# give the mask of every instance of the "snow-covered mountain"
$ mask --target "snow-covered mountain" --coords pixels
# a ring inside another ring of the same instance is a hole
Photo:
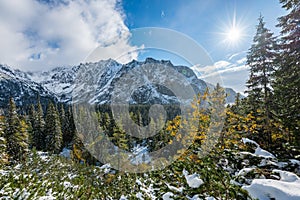
[[[41,102],[45,102],[51,99],[52,100],[57,101],[55,94],[50,91],[46,89],[40,84],[34,81],[29,78],[28,74],[18,70],[14,70],[9,67],[5,65],[0,65],[0,108],[7,107],[7,104],[10,97],[13,97],[15,101],[18,106],[25,105],[33,104],[37,102],[37,96],[40,96]]]
[[[174,66],[170,61],[158,60],[149,58],[142,62],[133,60],[129,63],[123,65],[111,59],[107,60],[103,60],[95,63],[86,63],[71,67],[58,67],[48,71],[38,72],[24,72],[12,69],[7,66],[0,65],[0,94],[1,102],[5,102],[4,99],[8,99],[10,96],[14,97],[18,105],[30,103],[34,103],[38,93],[41,97],[57,99],[61,102],[68,103],[75,99],[89,99],[89,103],[95,103],[102,104],[111,102],[112,94],[120,85],[120,81],[127,77],[129,72],[136,71],[141,68],[146,66],[149,74],[164,83],[172,80],[181,78],[192,87],[195,93],[203,93],[209,86],[202,80],[197,78],[193,70],[185,66]],[[154,104],[154,103],[165,104],[178,102],[175,94],[169,89],[163,85],[150,83],[149,77],[140,74],[138,79],[133,78],[132,82],[138,82],[142,83],[131,95],[131,103]],[[232,89],[225,89],[230,92],[229,96],[226,103],[231,103],[236,94]],[[171,73],[166,69],[171,69],[176,72],[179,72],[180,76]],[[161,70],[155,70],[154,66],[161,66]],[[5,105],[0,105],[2,107]]]

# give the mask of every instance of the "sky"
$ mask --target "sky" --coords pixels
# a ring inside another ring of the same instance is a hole
[[[76,65],[83,62],[112,58],[122,63],[128,62],[133,59],[142,60],[149,56],[159,59],[166,59],[177,65],[187,65],[193,69],[199,77],[208,80],[217,74],[222,78],[224,86],[231,87],[240,92],[245,90],[244,84],[248,76],[247,67],[245,63],[246,54],[251,45],[259,15],[263,15],[268,28],[277,35],[280,30],[276,28],[277,18],[286,13],[277,0],[253,0],[249,1],[235,0],[211,0],[207,1],[201,0],[21,0],[0,0],[0,63],[26,71],[38,71],[60,66]],[[144,36],[145,31],[150,34]]]

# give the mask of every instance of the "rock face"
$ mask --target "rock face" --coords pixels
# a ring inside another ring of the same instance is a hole
[[[123,65],[111,59],[101,61],[94,63],[87,63],[72,67],[58,67],[49,71],[39,72],[24,72],[12,69],[7,66],[0,65],[0,97],[1,99],[0,106],[5,108],[9,97],[13,97],[18,105],[36,103],[37,95],[40,94],[42,102],[48,99],[65,103],[69,103],[75,99],[88,99],[88,103],[105,104],[111,102],[113,92],[117,90],[121,83],[130,75],[133,85],[136,81],[140,83],[129,95],[129,103],[136,104],[170,104],[178,102],[177,95],[163,83],[168,83],[171,79],[175,84],[174,80],[178,81],[178,84],[187,84],[191,86],[195,93],[204,93],[207,87],[211,87],[211,85],[198,78],[190,67],[183,66],[175,66],[169,61],[159,61],[148,57],[144,62],[133,61]],[[230,93],[227,103],[231,103],[236,94],[232,89],[226,88],[226,92]],[[151,78],[162,81],[155,83],[151,82]],[[143,66],[146,71],[139,71]],[[158,71],[156,66],[161,66]],[[133,75],[138,75],[138,79]],[[172,74],[169,70],[173,70]],[[130,74],[133,72],[138,74]],[[183,83],[180,79],[184,79]]]
[[[0,108],[7,108],[9,97],[13,97],[15,101],[18,106],[24,106],[37,103],[38,96],[40,96],[41,102],[45,103],[50,100],[57,101],[55,94],[46,89],[42,85],[30,80],[27,74],[18,70],[13,70],[7,66],[3,65],[0,65]]]

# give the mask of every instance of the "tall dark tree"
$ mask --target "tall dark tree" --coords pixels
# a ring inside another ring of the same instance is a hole
[[[34,136],[34,129],[36,117],[36,113],[34,105],[32,104],[29,109],[28,116],[29,132],[28,130],[29,134],[29,147],[31,148],[36,147],[34,139],[35,139]]]
[[[275,98],[277,103],[278,109],[278,114],[284,125],[294,135],[296,144],[300,146],[300,116],[299,112],[300,108],[300,103],[299,99],[300,95],[300,30],[300,0],[281,0],[282,6],[284,8],[290,12],[288,14],[279,18],[279,22],[278,27],[281,27],[280,48],[278,60],[279,65],[277,70],[275,74],[274,90]]]
[[[26,124],[24,120],[20,120],[18,116],[16,106],[14,101],[13,98],[10,98],[9,103],[9,109],[7,119],[7,123],[5,131],[5,133],[7,141],[7,149],[9,156],[12,160],[23,160],[25,157],[28,150],[28,137],[27,128]]]
[[[63,105],[62,105],[60,109],[60,118],[61,126],[63,137],[63,146],[68,146],[72,141],[75,134],[75,126],[73,118],[73,116],[72,112],[71,107],[67,107],[67,109],[65,109]]]
[[[45,125],[43,109],[41,103],[38,99],[37,108],[35,112],[34,107],[31,107],[30,112],[30,117],[31,125],[33,130],[33,134],[32,139],[33,146],[35,146],[37,150],[44,150],[46,145],[45,144],[45,134],[44,129],[45,131]]]
[[[4,132],[5,128],[5,117],[1,114],[1,110],[0,113],[0,165],[7,162],[7,143]]]
[[[56,109],[56,108],[53,103],[49,103],[47,110],[46,119],[45,129],[46,141],[46,150],[55,153],[59,153],[61,149],[62,145],[62,136],[60,120],[58,112]]]
[[[61,103],[59,113],[61,127],[63,142],[63,146],[65,146],[65,140],[64,138],[66,137],[64,137],[67,131],[67,122],[65,113],[65,109],[63,105]]]
[[[272,80],[271,78],[274,72],[274,61],[276,57],[276,43],[275,39],[269,29],[265,28],[265,23],[261,15],[258,19],[259,22],[257,26],[257,30],[253,40],[253,44],[249,50],[247,57],[247,64],[250,68],[250,76],[247,84],[248,90],[245,92],[248,93],[247,100],[248,101],[247,106],[248,107],[247,111],[252,112],[257,119],[263,119],[257,123],[262,124],[263,129],[261,133],[263,137],[267,140],[270,145],[271,141],[271,131],[269,127],[271,111],[272,95],[271,88],[270,84]]]

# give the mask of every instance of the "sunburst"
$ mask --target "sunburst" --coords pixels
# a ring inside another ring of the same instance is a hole
[[[222,23],[224,24],[221,28],[222,30],[220,34],[222,35],[222,43],[224,43],[229,47],[234,47],[239,46],[245,38],[245,36],[246,36],[244,32],[245,30],[245,26],[242,25],[241,21],[237,21],[236,14],[235,10],[233,13],[232,19],[228,22],[226,23]]]

